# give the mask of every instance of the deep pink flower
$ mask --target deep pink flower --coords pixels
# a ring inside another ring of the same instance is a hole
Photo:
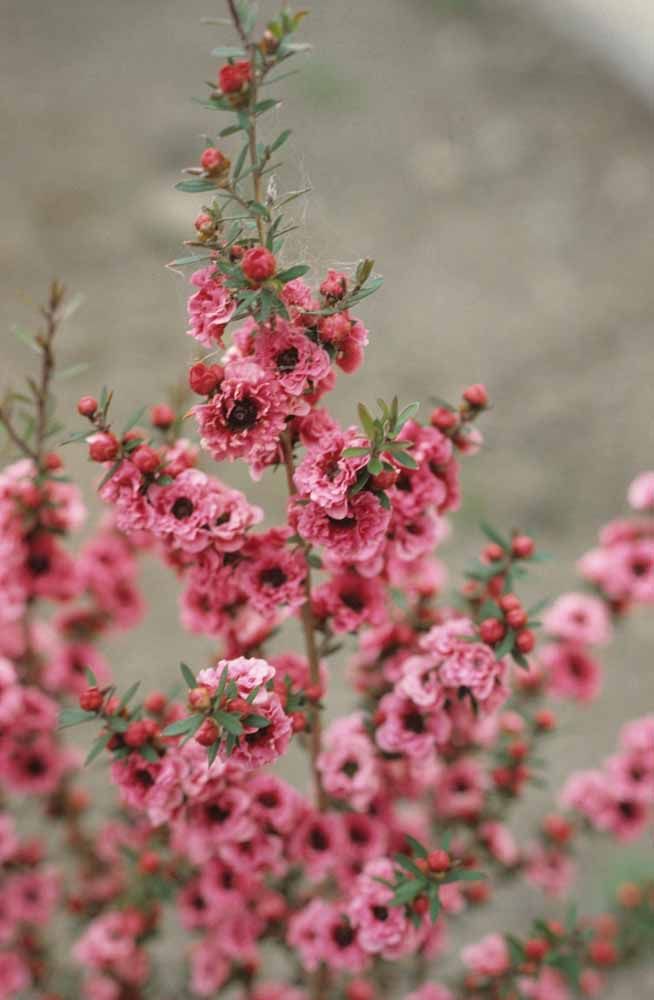
[[[342,432],[333,432],[308,449],[306,455],[295,471],[294,480],[300,496],[313,501],[322,508],[333,518],[344,518],[348,511],[348,494],[357,480],[358,473],[367,463],[367,455],[343,458],[343,452],[348,448],[367,446],[367,440],[356,427],[351,427]]]
[[[583,644],[600,645],[606,644],[610,639],[612,630],[608,613],[604,602],[594,596],[578,593],[567,593],[558,598],[543,614],[543,626],[548,633],[559,638]]]
[[[505,938],[500,933],[490,933],[476,943],[464,947],[461,952],[461,959],[470,971],[481,977],[495,978],[500,976],[510,968],[511,961]]]
[[[223,277],[212,263],[206,267],[193,273],[189,281],[198,289],[189,299],[187,305],[189,324],[188,335],[194,338],[208,348],[212,348],[217,344],[222,345],[222,337],[225,327],[235,313],[236,305],[224,283]]]
[[[330,359],[326,351],[309,338],[302,327],[296,328],[286,321],[277,318],[274,325],[261,328],[258,332],[254,342],[254,360],[274,379],[281,385],[285,392],[295,396],[300,395],[313,385],[325,378],[330,370]]]
[[[362,492],[349,498],[344,516],[334,517],[328,514],[324,508],[312,501],[291,510],[299,534],[311,543],[323,545],[333,557],[344,562],[362,562],[374,558],[383,545],[390,514],[372,493]]]

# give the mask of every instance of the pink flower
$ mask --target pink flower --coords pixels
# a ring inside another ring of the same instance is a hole
[[[387,859],[381,858],[367,864],[362,875],[356,880],[347,912],[353,927],[357,929],[359,942],[362,949],[370,954],[378,954],[391,960],[400,956],[405,945],[410,926],[403,907],[389,905],[394,893],[390,888],[377,881],[378,877],[392,882],[394,877],[393,864]]]
[[[27,965],[20,955],[12,951],[0,951],[0,1000],[10,1000],[31,986],[31,976]]]
[[[215,937],[211,935],[206,937],[194,947],[191,956],[191,988],[196,995],[207,997],[213,997],[229,977],[231,962],[217,950]]]
[[[243,591],[256,610],[263,614],[270,614],[283,605],[294,610],[306,601],[305,584],[307,565],[305,555],[298,547],[292,548],[288,545],[289,529],[273,529],[265,534],[251,537],[242,551],[242,561],[238,570],[238,579]]]
[[[208,348],[213,348],[216,344],[222,344],[222,337],[225,327],[235,313],[236,305],[225,285],[222,276],[212,263],[206,267],[193,273],[189,281],[199,289],[188,300],[187,309],[190,326],[187,333]]]
[[[254,360],[274,379],[279,382],[285,392],[298,397],[312,386],[326,377],[330,370],[330,357],[323,348],[312,341],[302,328],[295,328],[289,323],[276,317],[274,327],[267,326],[260,328],[254,342]]]
[[[501,976],[510,966],[510,956],[505,939],[500,933],[492,933],[487,935],[478,942],[464,947],[461,952],[461,958],[464,963],[474,974],[486,978],[493,978]]]
[[[633,480],[628,489],[628,501],[631,507],[638,511],[644,511],[654,509],[654,472],[649,471],[642,473]]]
[[[536,886],[549,895],[555,897],[565,897],[574,880],[576,872],[576,867],[570,855],[559,849],[552,847],[546,847],[541,844],[533,844],[527,850],[527,863],[525,867],[525,877],[527,881]]]
[[[385,621],[387,612],[384,587],[377,578],[368,579],[351,571],[333,575],[330,579],[313,591],[313,609],[315,617],[319,622],[329,618],[332,630],[337,633],[354,632],[364,624],[379,625]]]
[[[209,401],[192,408],[198,422],[202,446],[207,449],[215,460],[245,458],[257,472],[277,457],[279,436],[284,427],[286,418],[293,410],[288,397],[277,383],[257,364],[248,360],[230,362],[225,368],[225,376],[217,392]]]
[[[493,857],[503,865],[507,867],[512,867],[517,864],[520,859],[520,852],[513,834],[505,824],[495,821],[486,821],[479,827],[479,836]]]
[[[569,642],[562,642],[548,645],[539,651],[539,660],[547,671],[547,689],[559,697],[572,699],[582,702],[590,702],[600,694],[602,677],[599,663],[589,655],[581,644]]]
[[[344,562],[362,562],[374,558],[383,544],[390,514],[372,493],[362,491],[349,499],[345,515],[337,518],[330,515],[312,500],[305,505],[293,508],[293,516],[299,534],[309,542],[322,545],[335,558]]]
[[[235,551],[241,547],[248,529],[263,519],[262,510],[249,504],[241,492],[227,488],[198,469],[187,469],[180,473],[172,484],[162,487],[153,486],[147,493],[152,506],[149,529],[172,547],[178,547],[189,553],[197,553],[212,544],[222,551]]]
[[[7,880],[3,891],[7,893],[7,905],[14,920],[18,923],[27,923],[37,925],[45,925],[51,916],[58,898],[60,878],[54,868],[40,868],[39,870],[19,873]]]
[[[231,660],[219,660],[215,667],[202,670],[197,675],[198,684],[207,686],[212,692],[216,691],[219,685],[224,671],[226,670],[228,679],[234,681],[238,690],[239,696],[246,698],[254,688],[263,689],[275,676],[275,668],[265,660],[256,658],[239,657]]]
[[[567,593],[558,598],[543,615],[543,626],[547,632],[561,639],[582,644],[599,645],[605,644],[610,640],[612,631],[609,616],[604,602],[596,597],[580,593]]]
[[[333,797],[344,801],[357,810],[365,811],[380,790],[380,775],[374,748],[364,727],[361,713],[356,713],[338,719],[329,726],[324,735],[322,751],[318,758],[318,765],[326,791]]]
[[[0,724],[7,724],[15,717],[19,708],[21,701],[21,690],[18,684],[15,669],[10,661],[0,656]]]
[[[334,431],[308,449],[306,455],[295,471],[294,480],[301,497],[312,500],[323,509],[333,518],[344,518],[348,511],[348,494],[352,487],[356,483],[359,471],[366,465],[368,458],[367,454],[344,458],[342,453],[349,448],[367,446],[367,440],[356,427],[351,427],[342,432]]]
[[[249,769],[259,768],[271,763],[286,752],[292,736],[292,721],[285,713],[277,696],[266,691],[260,691],[252,703],[252,713],[266,720],[266,725],[249,725],[243,720],[244,731],[231,755],[231,759],[236,764],[240,764]]]
[[[446,714],[438,709],[423,710],[412,701],[398,693],[392,692],[383,697],[379,706],[383,719],[376,732],[376,741],[380,748],[388,753],[401,753],[416,759],[424,758],[434,751],[435,747],[446,742],[450,734],[450,724]]]
[[[461,758],[451,765],[444,767],[438,779],[435,791],[435,804],[437,812],[442,816],[449,818],[471,819],[482,811],[487,787],[487,778],[478,763],[470,758]]]
[[[545,966],[540,972],[536,979],[529,979],[525,977],[520,979],[520,988],[523,995],[531,1000],[569,1000],[571,995],[564,977],[556,970]]]
[[[309,809],[293,831],[289,844],[289,857],[303,865],[311,879],[320,880],[332,872],[335,867],[341,852],[343,843],[343,830],[338,818],[334,813],[321,814]]]

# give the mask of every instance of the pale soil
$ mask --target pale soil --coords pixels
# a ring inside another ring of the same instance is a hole
[[[399,392],[402,399],[454,396],[466,382],[484,380],[496,403],[485,425],[488,447],[464,471],[466,498],[450,548],[456,566],[477,547],[479,517],[532,531],[557,558],[542,570],[542,592],[570,585],[575,557],[591,544],[598,525],[622,508],[626,483],[635,472],[652,464],[653,180],[654,129],[651,115],[601,68],[501,1],[325,0],[316,3],[305,32],[317,46],[304,74],[284,83],[286,104],[279,127],[294,123],[301,168],[289,183],[310,179],[314,189],[299,250],[318,268],[372,254],[388,284],[362,311],[372,333],[366,370],[339,385],[335,405],[344,421],[353,418],[355,400]],[[2,5],[0,74],[3,153],[0,205],[4,237],[0,254],[3,379],[27,359],[8,331],[13,323],[27,324],[51,274],[57,274],[86,299],[62,344],[62,363],[88,359],[90,372],[61,388],[62,410],[72,424],[71,400],[105,382],[115,387],[118,411],[128,415],[140,399],[160,397],[193,353],[184,331],[184,285],[161,265],[178,254],[196,199],[170,192],[179,167],[192,161],[212,120],[187,102],[213,68],[206,54],[216,39],[198,26],[207,0],[126,2],[23,0]],[[555,741],[552,795],[573,761],[587,767],[611,750],[621,720],[654,707],[650,623],[641,615],[608,654],[603,700],[582,714],[565,711],[566,729]],[[145,574],[163,602],[135,635],[117,642],[116,674],[167,686],[181,656],[199,662],[208,647],[181,634],[175,616],[175,585],[153,567]],[[595,847],[586,860],[590,899],[599,902],[616,858],[607,844]],[[526,891],[505,907],[503,919],[516,921],[540,904]],[[615,998],[649,997],[652,987],[636,977]],[[268,479],[262,488],[279,515],[282,498],[281,481]],[[91,480],[81,455],[71,451],[71,464]],[[227,477],[250,489],[245,476],[229,469]]]

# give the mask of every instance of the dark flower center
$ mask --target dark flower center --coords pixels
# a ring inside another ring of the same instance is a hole
[[[36,576],[46,574],[50,568],[50,559],[47,555],[35,553],[29,556],[28,561],[28,566],[32,574]]]
[[[334,942],[341,948],[347,948],[353,943],[355,936],[353,929],[349,924],[343,923],[336,926],[333,930],[332,934]]]
[[[276,361],[277,367],[280,372],[289,372],[294,370],[298,363],[299,359],[299,353],[296,347],[290,347],[276,355]]]
[[[264,570],[260,575],[260,580],[262,584],[275,588],[282,586],[288,579],[282,569],[278,566],[273,566]]]
[[[178,520],[184,520],[191,516],[194,511],[194,505],[190,499],[186,497],[178,497],[172,506],[171,511],[172,515]]]
[[[356,612],[360,612],[365,608],[365,603],[358,593],[354,593],[350,592],[350,593],[341,594],[341,600],[347,607]]]
[[[313,827],[309,836],[309,844],[314,850],[323,851],[327,849],[329,845],[328,839],[322,829],[318,827]]]
[[[416,734],[422,734],[425,730],[425,726],[424,719],[420,713],[416,711],[410,711],[404,718],[404,728]]]
[[[256,422],[258,414],[258,408],[256,402],[250,398],[246,397],[235,404],[231,410],[227,418],[227,424],[230,429],[234,431],[246,430],[252,427]]]
[[[229,818],[230,814],[229,810],[226,810],[216,803],[213,803],[207,807],[205,811],[207,818],[210,822],[222,823]]]
[[[376,919],[382,922],[387,920],[389,913],[387,907],[378,905],[372,907],[372,913],[375,918]]]

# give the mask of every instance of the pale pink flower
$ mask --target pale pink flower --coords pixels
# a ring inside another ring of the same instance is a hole
[[[188,300],[187,309],[190,326],[187,333],[206,347],[211,348],[218,344],[222,344],[222,337],[225,327],[232,317],[236,309],[236,305],[224,283],[223,277],[214,265],[211,264],[191,274],[190,282],[198,289]]]
[[[610,640],[612,631],[609,615],[604,602],[600,599],[591,595],[579,593],[567,593],[558,598],[543,614],[543,626],[548,633],[559,638],[582,644],[599,645],[605,644]]]
[[[650,510],[654,508],[654,472],[649,471],[642,473],[633,480],[628,489],[628,501],[631,507],[638,511]]]
[[[461,952],[461,958],[464,964],[475,974],[482,977],[494,978],[502,975],[510,966],[510,957],[505,938],[500,933],[490,933],[476,943],[464,947]]]

